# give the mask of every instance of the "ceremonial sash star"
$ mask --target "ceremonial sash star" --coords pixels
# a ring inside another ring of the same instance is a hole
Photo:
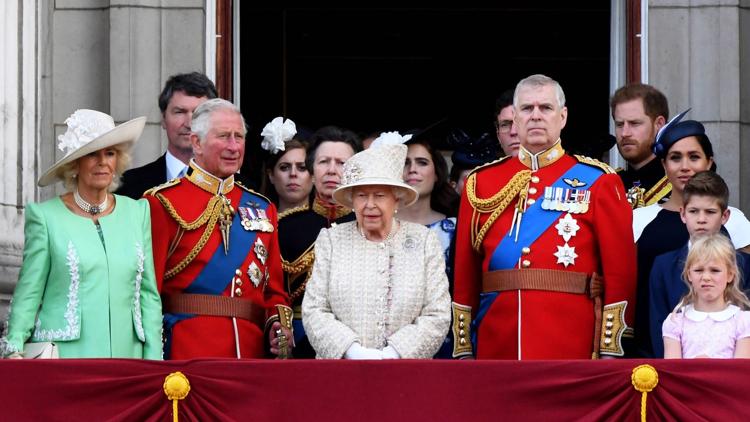
[[[575,236],[577,232],[580,228],[575,219],[570,215],[572,214],[567,213],[564,218],[561,218],[558,223],[555,227],[558,231],[558,234],[562,236],[566,243],[573,237]]]
[[[566,243],[562,246],[557,246],[558,251],[553,255],[558,258],[557,263],[562,264],[567,268],[568,265],[574,265],[575,258],[579,257],[575,252],[575,247],[571,247]]]

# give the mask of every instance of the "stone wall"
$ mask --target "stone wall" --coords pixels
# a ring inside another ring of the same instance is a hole
[[[747,76],[750,66],[750,0],[649,0],[649,83],[662,90],[669,98],[671,115],[691,107],[688,118],[703,122],[713,145],[719,174],[724,177],[730,188],[730,203],[741,208],[746,213],[750,213],[750,165],[741,165],[750,161],[750,81]]]
[[[9,298],[16,283],[21,262],[23,243],[23,209],[28,202],[45,200],[63,191],[61,185],[37,189],[36,181],[43,171],[62,156],[56,146],[56,136],[65,130],[64,120],[78,108],[92,108],[111,114],[118,123],[143,115],[148,117],[147,126],[133,154],[135,166],[145,164],[160,155],[166,147],[166,139],[161,128],[157,97],[166,79],[173,73],[205,70],[206,2],[202,0],[12,0],[0,2],[0,44],[2,48],[0,55],[0,163],[4,180],[0,185],[0,321],[4,320]]]

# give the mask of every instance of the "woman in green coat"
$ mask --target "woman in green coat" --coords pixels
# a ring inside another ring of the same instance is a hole
[[[129,150],[141,134],[145,123],[144,116],[116,126],[111,116],[92,110],[78,110],[66,120],[67,132],[59,137],[59,148],[67,154],[51,167],[38,181],[40,187],[62,180],[69,192],[38,204],[29,204],[26,209],[25,240],[23,263],[11,306],[6,335],[1,339],[4,354],[14,358],[23,357],[25,343],[55,342],[61,358],[137,358],[162,359],[161,328],[161,304],[155,282],[151,241],[150,216],[148,202],[111,194],[129,161]]]

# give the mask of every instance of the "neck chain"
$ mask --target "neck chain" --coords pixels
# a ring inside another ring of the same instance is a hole
[[[392,226],[390,231],[388,234],[382,241],[378,242],[379,243],[387,242],[389,241],[394,237],[398,230],[399,226],[399,222],[394,218],[392,221]],[[366,235],[363,228],[362,227],[358,225],[359,231],[363,238],[367,240],[369,240]],[[375,242],[377,241],[372,241]]]
[[[105,200],[99,204],[91,204],[85,201],[80,195],[76,188],[73,193],[75,203],[79,208],[88,213],[92,215],[98,214],[102,212],[107,208],[108,200],[108,195],[105,194]]]

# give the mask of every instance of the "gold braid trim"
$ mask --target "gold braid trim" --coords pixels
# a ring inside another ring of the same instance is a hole
[[[206,226],[199,240],[189,253],[176,265],[165,273],[164,280],[168,280],[184,269],[198,254],[206,244],[221,214],[223,204],[222,197],[218,195],[212,197],[203,213],[195,220],[189,223],[182,218],[168,199],[162,195],[157,193],[155,196],[162,204],[170,215],[178,224],[184,230],[194,230],[205,224]]]
[[[305,278],[298,288],[289,294],[290,304],[304,293],[307,283],[311,277],[312,273],[308,270],[312,267],[315,257],[313,246],[312,244],[309,249],[298,258],[291,263],[282,259],[282,267],[283,271],[291,276],[302,274],[306,272]],[[289,287],[291,289],[291,279]]]
[[[661,199],[670,194],[672,190],[672,186],[667,177],[665,176],[657,182],[651,189],[644,194],[644,201],[646,206],[658,203]]]
[[[292,214],[299,212],[305,211],[309,209],[309,205],[307,204],[303,204],[303,205],[296,207],[288,209],[279,213],[278,212],[277,220],[280,220]]]
[[[476,173],[472,173],[467,179],[466,184],[467,197],[473,209],[471,225],[471,237],[472,245],[475,251],[480,252],[481,244],[488,230],[500,215],[529,182],[531,178],[531,170],[522,170],[515,174],[505,186],[497,193],[489,198],[478,198],[475,191],[476,183]],[[479,229],[480,214],[485,214],[491,213],[485,223]]]

